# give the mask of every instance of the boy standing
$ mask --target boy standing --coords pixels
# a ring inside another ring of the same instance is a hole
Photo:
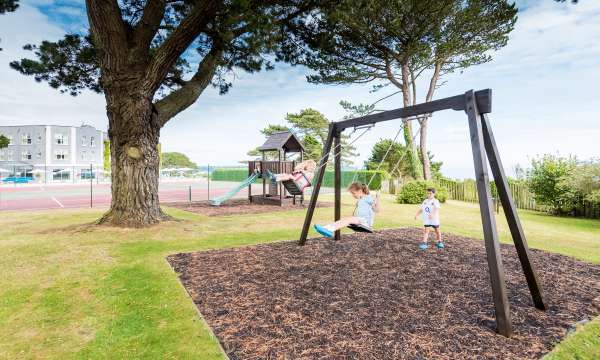
[[[421,205],[421,207],[415,216],[415,221],[421,213],[422,215],[424,226],[423,240],[419,246],[420,250],[426,250],[428,247],[428,241],[430,230],[434,229],[436,236],[436,247],[443,250],[444,246],[441,238],[439,213],[440,211],[440,202],[435,197],[435,188],[427,188],[427,198]]]

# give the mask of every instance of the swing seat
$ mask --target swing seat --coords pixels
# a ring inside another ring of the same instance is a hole
[[[371,233],[373,233],[374,232],[372,228],[368,226],[360,224],[351,224],[347,226],[350,229],[356,232]]]
[[[288,192],[290,194],[294,196],[299,196],[303,194],[303,192],[297,185],[293,180],[285,180],[287,181],[282,181],[282,183],[285,188]]]

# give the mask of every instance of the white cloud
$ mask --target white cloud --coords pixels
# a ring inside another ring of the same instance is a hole
[[[527,164],[528,158],[544,152],[567,154],[572,153],[584,158],[598,155],[600,148],[597,143],[600,133],[598,122],[600,91],[596,88],[600,80],[600,23],[595,20],[600,14],[600,1],[582,1],[576,6],[538,0],[528,2],[526,9],[519,14],[519,20],[507,47],[494,54],[494,61],[448,77],[446,85],[439,90],[437,97],[451,96],[471,89],[492,88],[494,92],[493,112],[490,116],[507,171],[516,163]],[[254,74],[240,73],[229,95],[221,96],[213,89],[207,90],[196,104],[166,125],[162,133],[163,150],[187,152],[195,162],[223,165],[246,159],[246,151],[264,142],[258,131],[268,123],[282,123],[286,113],[309,107],[316,108],[332,120],[339,120],[344,114],[338,104],[341,99],[367,103],[393,91],[388,88],[377,94],[369,94],[369,86],[316,86],[305,83],[303,68],[280,65],[276,71]],[[25,3],[16,13],[3,16],[0,25],[3,51],[0,58],[0,125],[23,123],[54,123],[78,125],[84,122],[106,130],[106,122],[104,96],[87,93],[76,98],[60,94],[43,83],[39,84],[8,68],[8,61],[29,55],[20,49],[23,44],[58,38],[64,31],[33,7]],[[429,146],[436,159],[444,161],[443,171],[452,177],[473,177],[471,153],[466,118],[463,113],[448,111],[436,114],[431,121]],[[363,159],[367,158],[372,144],[380,138],[394,136],[400,121],[379,124],[356,144]],[[390,109],[402,105],[398,96],[381,103],[383,108]]]
[[[37,9],[26,4],[22,4],[16,12],[3,16],[0,25],[0,34],[3,50],[0,55],[0,125],[25,124],[53,124],[80,125],[84,123],[90,124],[104,130],[108,127],[104,108],[105,104],[103,96],[89,93],[76,97],[61,94],[57,91],[49,87],[47,83],[37,83],[33,78],[24,76],[9,68],[9,62],[25,57],[31,56],[31,52],[22,50],[22,46],[28,43],[36,44],[44,40],[54,40],[59,38],[65,33],[62,29],[50,23],[47,17],[40,13]]]

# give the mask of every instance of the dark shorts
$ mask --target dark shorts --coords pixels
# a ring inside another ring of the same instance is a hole
[[[440,225],[424,225],[424,227],[430,227],[436,229],[440,227]]]

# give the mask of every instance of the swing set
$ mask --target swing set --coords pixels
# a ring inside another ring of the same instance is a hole
[[[340,220],[341,216],[341,135],[344,130],[366,128],[362,135],[377,123],[398,119],[409,119],[420,116],[427,116],[435,112],[445,110],[466,111],[468,120],[472,151],[485,246],[495,310],[497,332],[509,338],[512,332],[510,309],[505,282],[505,274],[502,262],[486,161],[488,161],[494,178],[498,193],[530,292],[535,308],[546,311],[542,288],[532,264],[527,243],[505,175],[488,116],[491,112],[492,98],[491,89],[476,91],[470,90],[463,94],[419,104],[337,122],[330,123],[328,134],[314,180],[312,193],[299,241],[300,246],[305,245],[322,183],[324,174],[321,170],[328,162],[331,151],[334,158],[334,221]],[[340,240],[340,231],[335,231],[335,240]],[[372,229],[352,229],[356,231],[372,232]],[[391,147],[384,156],[378,168],[390,151]]]

